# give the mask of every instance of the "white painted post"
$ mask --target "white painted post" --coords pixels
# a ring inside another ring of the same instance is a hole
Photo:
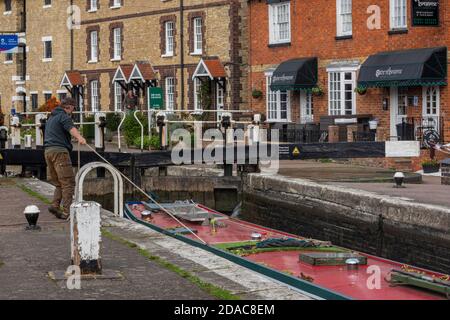
[[[103,150],[104,148],[104,130],[100,125],[100,118],[102,117],[106,117],[106,114],[104,113],[95,113],[95,146],[97,150]]]
[[[18,116],[17,115],[13,115],[11,121],[11,143],[13,148],[16,149],[20,149],[21,145],[20,126],[20,120]]]
[[[80,267],[81,273],[84,274],[101,274],[102,272],[100,245],[101,243],[101,218],[100,214],[101,210],[101,205],[95,202],[86,202],[82,201],[73,203],[71,207],[70,217],[71,227],[71,250],[72,264]]]
[[[36,115],[35,119],[36,129],[35,127],[36,133],[36,139],[35,137],[36,147],[38,149],[42,149],[44,145],[44,137],[43,132],[41,126],[41,120],[47,119],[47,118],[46,114],[42,114],[40,113]]]

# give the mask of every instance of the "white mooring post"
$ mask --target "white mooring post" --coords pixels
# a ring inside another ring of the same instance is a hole
[[[71,231],[71,250],[72,264],[79,267],[82,275],[89,274],[102,274],[101,253],[101,215],[101,205],[95,202],[81,201],[72,204],[70,213]]]
[[[20,149],[21,147],[21,141],[20,124],[20,120],[18,116],[17,115],[13,115],[11,119],[11,127],[10,125],[11,133],[11,143],[13,148],[16,149]]]
[[[35,137],[36,148],[38,149],[42,149],[44,145],[44,133],[42,129],[42,122],[45,122],[47,119],[47,115],[45,114],[37,114],[35,118],[35,126],[36,124],[35,133]]]
[[[96,150],[100,151],[104,151],[105,146],[104,145],[104,134],[105,126],[104,128],[105,122],[103,121],[107,118],[105,113],[96,113],[95,116],[95,144]]]

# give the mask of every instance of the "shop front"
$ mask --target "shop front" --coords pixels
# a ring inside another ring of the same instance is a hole
[[[424,147],[430,139],[441,143],[444,139],[444,120],[445,110],[441,107],[442,91],[446,90],[447,80],[447,48],[442,46],[437,48],[427,48],[386,52],[379,53],[371,56],[363,63],[360,69],[358,81],[358,90],[363,91],[372,88],[378,88],[383,91],[383,109],[389,112],[389,140],[416,140],[421,141]]]

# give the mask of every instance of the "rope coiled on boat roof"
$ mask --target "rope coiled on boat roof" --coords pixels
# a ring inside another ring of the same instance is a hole
[[[319,247],[322,245],[318,243],[310,240],[303,240],[291,238],[271,238],[260,242],[256,244],[256,248],[258,249],[267,248],[290,247],[295,247],[308,248]]]

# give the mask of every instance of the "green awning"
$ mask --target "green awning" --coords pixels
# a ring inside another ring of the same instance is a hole
[[[440,47],[438,48],[428,48],[396,51],[379,53],[371,56],[364,62],[360,69],[358,81],[358,87],[362,88],[373,87],[392,87],[435,86],[443,86],[447,85],[447,47]]]
[[[283,90],[310,90],[317,86],[318,72],[318,60],[315,58],[304,58],[288,60],[280,64],[273,74],[270,88],[274,91]]]

